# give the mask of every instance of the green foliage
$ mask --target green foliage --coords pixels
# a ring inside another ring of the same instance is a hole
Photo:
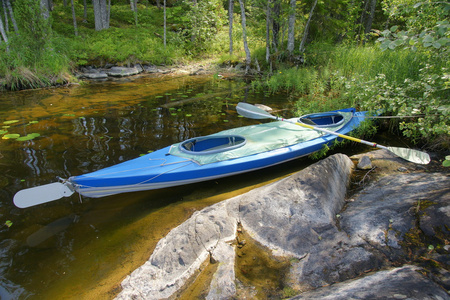
[[[195,2],[187,1],[183,2],[184,11],[180,12],[185,16],[184,19],[186,21],[186,30],[192,42],[195,42],[192,45],[195,52],[204,50],[208,46],[208,42],[214,39],[219,30],[225,22],[226,18],[226,14],[223,8],[221,1],[215,0],[209,1],[201,1]]]
[[[450,23],[446,20],[444,21],[438,21],[432,30],[427,29],[418,34],[406,31],[398,31],[399,26],[393,26],[388,30],[384,30],[381,34],[383,35],[377,40],[380,42],[380,46],[383,51],[387,49],[393,50],[399,47],[408,48],[415,52],[418,51],[418,47],[427,48],[438,54],[449,55],[450,37]]]
[[[438,22],[449,18],[450,10],[450,3],[438,0],[423,1],[409,0],[384,0],[382,3],[383,10],[390,20],[396,22],[396,25],[406,26],[406,30],[412,34],[418,34],[433,27]]]
[[[58,39],[52,32],[49,19],[45,19],[40,7],[39,2],[28,0],[16,0],[14,4],[15,17],[19,26],[19,34],[10,35],[9,51],[0,48],[0,51],[5,52],[0,57],[0,86],[13,90],[27,88],[37,88],[46,86],[66,83],[70,77],[68,74],[69,61],[66,55],[66,44]]]
[[[450,167],[450,155],[449,155],[445,157],[445,159],[442,164],[444,167]]]

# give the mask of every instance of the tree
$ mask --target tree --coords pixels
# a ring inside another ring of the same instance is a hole
[[[45,19],[48,19],[50,16],[50,8],[49,1],[47,0],[40,0],[41,11]],[[66,4],[65,5],[66,7]]]
[[[167,25],[166,8],[166,0],[164,0],[164,4],[163,2],[164,8],[164,36],[163,40],[164,44],[164,48],[166,49],[166,39]]]
[[[229,0],[229,8],[228,12],[229,16],[229,47],[230,57],[233,53],[233,38],[232,40],[233,32],[233,22],[234,4],[234,0]]]
[[[9,0],[3,0],[3,6],[5,10],[5,23],[7,22],[7,13],[6,11],[8,11],[9,16],[13,25],[14,30],[17,35],[19,31],[16,20],[15,19],[13,11],[11,4]]]
[[[295,16],[296,10],[296,0],[290,0],[290,9],[288,25],[288,42],[287,49],[289,53],[291,56],[293,55],[295,39],[295,28],[296,14]]]
[[[248,45],[247,38],[246,19],[245,12],[245,8],[243,2],[243,0],[239,0],[240,7],[241,11],[241,17],[242,29],[244,48],[246,55],[246,69],[245,73],[247,74],[249,72],[250,68],[251,60],[251,56],[250,51]]]
[[[309,17],[305,26],[304,32],[303,35],[299,48],[300,53],[304,52],[305,48],[306,41],[308,36],[310,23],[314,12],[314,10],[317,4],[318,0],[314,0],[309,16]]]
[[[71,5],[72,13],[74,28],[74,32],[75,36],[78,36],[78,33],[77,24],[75,11],[74,4],[74,0],[71,0]]]
[[[106,2],[106,0],[93,0],[94,15],[95,25],[95,30],[98,31],[109,28],[109,18],[110,10]]]
[[[3,22],[1,16],[0,17],[0,33],[7,46],[7,51],[9,50],[8,45],[8,40],[5,29],[4,28]]]
[[[130,0],[130,3],[131,9],[134,13],[135,23],[136,27],[138,24],[138,16],[137,12],[138,14],[137,0]]]
[[[266,13],[266,62],[268,63],[270,62],[270,69],[272,69],[272,65],[270,61],[270,31],[271,15],[271,0],[268,0],[267,2]]]

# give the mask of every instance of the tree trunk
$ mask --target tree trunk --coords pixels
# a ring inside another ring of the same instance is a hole
[[[163,1],[164,9],[164,37],[163,39],[164,47],[166,50],[166,36],[167,26],[166,9],[166,0]]]
[[[4,0],[0,0],[1,1],[4,13],[5,22],[4,27],[5,32],[8,32],[9,30],[8,14],[6,4]],[[0,18],[1,20],[1,15]],[[0,40],[1,42],[1,38]]]
[[[49,5],[48,0],[40,0],[40,2],[41,12],[44,18],[47,19],[50,17]]]
[[[269,63],[270,59],[270,33],[271,15],[271,11],[270,6],[271,0],[267,0],[266,19],[266,62]]]
[[[8,9],[9,14],[11,21],[13,25],[14,30],[16,34],[19,34],[19,31],[16,20],[15,21],[13,10],[11,4],[9,0],[3,0],[6,2],[6,6]]]
[[[137,0],[130,0],[130,3],[131,9],[134,13],[135,23],[136,26],[138,26],[138,17],[137,13],[138,11],[137,4]]]
[[[78,33],[77,24],[75,11],[74,4],[74,0],[71,0],[71,5],[72,13],[74,28],[74,32],[75,36],[78,36]]]
[[[83,23],[87,23],[87,1],[85,0],[83,0],[84,11],[83,16]]]
[[[229,49],[230,57],[233,53],[233,38],[232,40],[233,32],[233,24],[234,0],[229,0],[229,39]]]
[[[360,24],[358,32],[359,39],[361,42],[362,38],[362,34],[361,33],[363,29],[365,22],[367,12],[370,0],[364,0],[364,9],[362,11],[360,20]],[[364,30],[365,32],[365,29]]]
[[[95,25],[95,30],[98,31],[109,28],[109,10],[105,0],[93,0],[94,15]]]
[[[280,22],[281,2],[280,0],[274,0],[274,5],[272,17],[272,41],[274,53],[278,51],[279,40]]]
[[[6,44],[7,53],[8,51],[9,53],[8,40],[3,24],[3,22],[1,16],[0,17],[0,33],[2,37]]]
[[[290,0],[290,11],[288,23],[288,40],[287,49],[289,53],[290,57],[291,56],[293,55],[295,39],[295,25],[296,15],[295,17],[296,9],[296,0]]]
[[[247,74],[249,72],[250,68],[251,60],[251,56],[250,51],[248,46],[246,28],[246,23],[245,8],[243,2],[243,0],[239,0],[239,4],[240,4],[242,24],[243,38],[244,47],[246,55],[246,69],[245,73]]]
[[[311,21],[314,10],[317,4],[318,0],[314,0],[316,1],[314,2],[310,12],[309,17],[305,26],[305,28],[302,40],[299,47],[299,51],[302,53],[304,51],[307,38],[309,30],[310,21]]]
[[[367,18],[365,26],[365,32],[364,30],[365,36],[365,40],[367,40],[369,34],[372,28],[372,25],[375,14],[375,10],[377,1],[375,0],[371,0],[370,7],[370,11],[367,15]]]

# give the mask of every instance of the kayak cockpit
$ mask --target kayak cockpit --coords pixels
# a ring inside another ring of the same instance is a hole
[[[341,125],[345,120],[344,116],[341,113],[337,112],[327,112],[325,113],[318,113],[310,114],[303,116],[298,119],[298,121],[304,124],[306,124],[318,127],[332,127]]]
[[[215,135],[211,136],[197,137],[185,141],[179,144],[179,148],[181,152],[189,154],[201,155],[212,154],[228,151],[244,146],[246,143],[245,137],[238,135]]]

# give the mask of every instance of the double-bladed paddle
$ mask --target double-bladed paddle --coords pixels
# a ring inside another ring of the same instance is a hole
[[[427,153],[416,150],[406,148],[392,147],[388,147],[349,136],[337,133],[323,128],[317,127],[311,125],[289,120],[274,116],[267,112],[253,105],[246,103],[241,102],[237,105],[236,109],[239,114],[245,117],[255,119],[273,119],[290,123],[314,130],[319,131],[337,136],[341,138],[347,139],[374,147],[387,150],[404,159],[411,162],[419,164],[427,164],[430,162],[430,158]]]

